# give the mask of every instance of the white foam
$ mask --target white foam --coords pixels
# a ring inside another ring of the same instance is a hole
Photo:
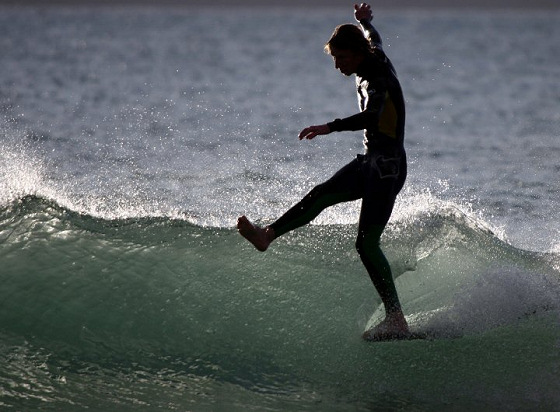
[[[438,335],[455,336],[482,333],[502,326],[511,325],[530,316],[537,316],[544,313],[552,313],[560,317],[558,302],[560,301],[560,283],[557,277],[540,273],[533,273],[514,267],[504,267],[497,269],[492,269],[477,276],[473,277],[471,284],[458,290],[455,294],[452,304],[428,311],[411,314],[408,318],[412,328],[431,332]]]

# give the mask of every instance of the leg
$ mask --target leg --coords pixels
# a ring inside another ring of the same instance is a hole
[[[385,226],[383,225],[371,225],[368,230],[359,234],[356,246],[361,259],[368,272],[373,283],[384,305],[386,316],[384,320],[371,331],[364,333],[364,339],[370,339],[371,334],[375,337],[383,336],[388,337],[404,335],[408,334],[408,326],[404,316],[393,279],[390,266],[380,247],[380,238]]]
[[[380,237],[391,215],[395,200],[404,183],[406,172],[406,164],[401,169],[402,175],[395,178],[380,178],[377,170],[372,168],[368,185],[368,189],[365,189],[360,217],[359,230],[356,246],[361,259],[385,307],[386,316],[384,320],[371,331],[367,331],[364,335],[364,340],[373,337],[388,337],[404,335],[408,334],[408,326],[404,316],[393,279],[390,266],[380,247]]]
[[[286,233],[309,223],[325,209],[339,203],[356,200],[362,197],[363,183],[363,178],[361,164],[357,158],[341,169],[327,181],[315,187],[299,202],[290,209],[270,226],[274,231],[277,238]]]
[[[355,159],[340,170],[327,181],[317,186],[298,203],[291,208],[282,216],[268,227],[261,228],[253,224],[244,216],[238,219],[237,226],[240,234],[248,240],[260,251],[265,251],[274,239],[311,221],[324,209],[337,203],[359,199],[362,195],[361,191],[363,187],[360,162]]]

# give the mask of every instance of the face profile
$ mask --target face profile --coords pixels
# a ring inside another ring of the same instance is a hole
[[[339,70],[343,75],[349,76],[356,73],[359,66],[362,62],[364,58],[363,54],[352,50],[346,49],[339,49],[334,47],[330,49],[330,53],[334,61],[335,68]]]

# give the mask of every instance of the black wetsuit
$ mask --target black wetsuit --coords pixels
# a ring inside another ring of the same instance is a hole
[[[390,266],[379,246],[380,237],[391,215],[396,197],[402,188],[406,177],[406,157],[403,143],[404,139],[405,109],[402,91],[392,64],[383,51],[379,34],[368,21],[361,21],[361,26],[373,48],[373,53],[367,55],[356,72],[356,82],[361,111],[353,116],[328,123],[331,131],[343,131],[364,130],[365,155],[360,155],[341,169],[329,180],[317,186],[297,204],[270,226],[274,229],[276,237],[310,222],[324,209],[337,203],[362,199],[356,248],[373,282],[385,305],[386,313],[401,309],[392,277]]]

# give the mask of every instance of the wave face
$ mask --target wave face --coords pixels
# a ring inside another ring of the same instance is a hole
[[[523,251],[509,245],[471,216],[451,204],[429,204],[390,224],[383,240],[412,329],[435,334],[434,340],[370,344],[361,341],[360,333],[380,315],[379,302],[353,248],[355,225],[313,225],[279,239],[267,253],[256,253],[233,229],[196,226],[181,219],[153,218],[106,220],[76,213],[42,197],[27,196],[0,210],[1,276],[0,302],[1,353],[5,361],[0,368],[0,378],[3,382],[2,405],[30,411],[46,403],[56,410],[76,410],[92,404],[103,410],[171,409],[242,410],[255,406],[272,410],[314,410],[321,404],[328,410],[367,410],[382,405],[387,409],[405,406],[428,410],[443,403],[462,408],[559,408],[557,376],[560,361],[557,349],[560,287],[557,255]]]
[[[352,17],[352,8],[323,7],[310,13],[299,7],[243,7],[232,1],[216,18],[216,8],[123,6],[119,7],[0,7],[0,51],[0,225],[0,410],[24,411],[298,411],[560,410],[559,246],[560,220],[558,161],[560,152],[558,104],[560,68],[558,12],[551,11],[431,10],[420,14],[417,9],[375,10],[385,46],[397,68],[407,100],[407,152],[410,172],[382,241],[409,321],[414,330],[429,332],[434,339],[385,343],[364,343],[360,334],[381,316],[378,297],[353,247],[359,210],[356,202],[329,208],[309,226],[280,238],[264,255],[255,251],[232,228],[238,215],[270,222],[363,150],[361,131],[307,141],[296,139],[301,128],[355,113],[356,97],[352,80],[340,75],[321,48],[335,26]]]

